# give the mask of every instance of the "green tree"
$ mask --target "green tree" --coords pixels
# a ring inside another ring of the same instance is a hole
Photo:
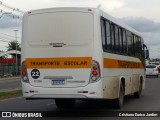
[[[17,46],[17,50],[20,51],[21,51],[20,44],[19,45],[18,41],[11,41],[8,43],[8,47],[7,47],[9,52],[11,50],[16,50],[16,44]]]
[[[8,47],[7,47],[9,52],[11,50],[16,50],[16,44],[17,46],[17,51],[21,51],[20,44],[19,45],[18,41],[11,41],[8,43]],[[15,58],[16,56],[16,54],[10,54]],[[20,58],[20,55],[17,55],[17,58]]]

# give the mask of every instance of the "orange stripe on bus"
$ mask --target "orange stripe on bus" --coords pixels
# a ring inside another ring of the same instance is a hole
[[[92,57],[71,57],[67,58],[27,58],[26,60],[27,68],[43,68],[41,69],[45,68],[43,69],[48,68],[91,68],[92,61]]]
[[[104,68],[126,68],[130,69],[130,68],[134,69],[138,69],[136,68],[140,69],[144,68],[144,66],[142,62],[136,62],[130,61],[118,60],[114,59],[104,58]]]

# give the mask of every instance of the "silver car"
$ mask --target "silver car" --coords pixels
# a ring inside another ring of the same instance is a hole
[[[150,64],[146,66],[146,76],[156,76],[158,79],[159,75],[159,71],[158,66],[151,64]]]

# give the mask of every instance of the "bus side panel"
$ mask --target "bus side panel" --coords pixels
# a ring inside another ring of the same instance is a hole
[[[143,74],[142,69],[138,68],[131,68],[133,63],[137,62],[137,63],[141,62],[136,58],[133,58],[125,56],[109,53],[104,53],[104,67],[103,74],[104,72],[103,89],[104,89],[103,92],[104,98],[111,99],[113,99],[118,98],[119,94],[119,88],[122,77],[125,81],[125,95],[126,95],[130,94],[139,90],[139,83],[140,74]],[[125,67],[122,65],[127,65],[125,64],[129,64],[129,65]]]
[[[114,99],[118,97],[119,85],[119,78],[117,77],[104,77],[103,80],[103,97],[106,99]]]
[[[124,68],[120,68],[119,74],[120,76],[120,78],[124,78],[125,82],[125,95],[127,95],[131,93],[132,89],[132,77],[131,77],[133,70],[131,69]]]
[[[132,79],[132,93],[137,92],[139,89],[140,81],[140,77],[139,76],[141,75],[137,74],[133,74]]]
[[[142,79],[140,79],[142,75],[144,81],[144,75],[143,77],[144,71],[142,67],[141,69],[137,69],[133,70],[132,83],[132,93],[139,91],[140,81]],[[143,83],[143,87],[145,82],[143,81],[142,85]]]
[[[117,69],[110,70],[104,69],[104,75],[105,75],[107,76],[104,76],[103,85],[103,92],[104,98],[109,99],[113,99],[118,98],[119,94],[119,90],[120,86],[121,78],[124,78],[125,80],[125,95],[130,94],[131,92],[131,87],[132,89],[131,85],[132,86],[130,77],[128,76],[130,75],[125,75],[119,71],[125,71],[121,69],[119,70],[115,70]],[[115,71],[114,73],[110,71]],[[117,72],[118,71],[120,72]]]

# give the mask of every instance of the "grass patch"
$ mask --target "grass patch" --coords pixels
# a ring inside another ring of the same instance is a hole
[[[14,90],[14,91],[0,92],[0,99],[3,99],[13,97],[22,95],[22,90]]]

